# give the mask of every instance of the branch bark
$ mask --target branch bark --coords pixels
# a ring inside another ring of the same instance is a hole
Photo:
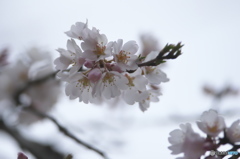
[[[32,141],[21,136],[21,134],[16,130],[18,129],[12,128],[8,126],[4,123],[3,119],[0,118],[0,130],[2,130],[9,134],[11,137],[15,139],[20,147],[25,150],[30,152],[32,154],[38,159],[61,159],[65,156],[63,154],[53,149],[52,148],[50,145],[45,145]]]

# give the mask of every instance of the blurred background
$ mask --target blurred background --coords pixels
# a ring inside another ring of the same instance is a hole
[[[63,88],[61,92],[60,97],[54,108],[49,113],[76,135],[107,153],[110,158],[117,159],[175,158],[167,148],[169,144],[167,139],[170,131],[177,128],[180,123],[193,122],[198,119],[202,112],[212,107],[217,108],[222,115],[228,118],[229,123],[239,117],[240,98],[237,94],[219,98],[217,94],[226,88],[230,88],[237,91],[240,85],[240,76],[238,72],[240,55],[238,44],[240,40],[240,2],[236,0],[232,1],[207,0],[197,1],[188,0],[184,1],[174,0],[165,1],[159,0],[138,1],[134,0],[110,1],[111,0],[94,1],[70,0],[66,1],[54,0],[49,1],[45,0],[39,1],[21,0],[23,1],[11,0],[6,1],[0,0],[0,51],[7,47],[12,61],[30,48],[37,47],[52,54],[53,59],[59,56],[56,48],[66,48],[67,36],[63,33],[69,30],[72,25],[79,21],[84,23],[88,19],[89,28],[95,27],[108,37],[109,42],[120,38],[125,41],[136,40],[141,47],[141,36],[146,34],[154,37],[158,42],[160,49],[168,43],[176,43],[180,42],[184,43],[183,54],[179,58],[168,62],[162,69],[171,81],[161,84],[162,94],[158,103],[152,103],[149,109],[144,113],[140,111],[137,105],[129,106],[122,103],[117,106],[104,104],[100,105],[86,105],[75,100],[71,101],[65,96]],[[100,158],[97,154],[83,147],[61,134],[53,123],[46,119],[30,125],[16,125],[23,136],[41,143],[48,143],[60,152],[73,154],[75,159]],[[20,149],[15,140],[4,131],[0,131],[0,159],[15,159]],[[26,151],[30,159],[35,158]]]

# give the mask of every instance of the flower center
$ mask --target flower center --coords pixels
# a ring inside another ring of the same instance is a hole
[[[113,74],[109,73],[106,73],[105,76],[104,75],[102,82],[103,80],[104,86],[107,86],[107,84],[114,85],[114,83],[116,80]]]
[[[146,71],[146,74],[149,74],[153,72],[156,68],[150,66],[146,66],[148,67],[145,67]]]
[[[107,47],[102,45],[104,44],[97,44],[96,49],[95,47],[95,51],[92,51],[98,56],[105,55],[105,52],[104,52],[106,48]]]
[[[210,127],[209,126],[207,127],[209,131],[213,133],[218,131],[218,127],[217,124],[214,124],[214,126]]]
[[[127,63],[129,61],[127,59],[131,57],[127,55],[131,53],[127,52],[126,52],[122,50],[119,52],[120,53],[116,55],[117,59],[117,62]]]
[[[80,87],[80,90],[83,91],[83,88],[84,90],[87,86],[88,88],[89,86],[88,91],[91,85],[90,86],[90,82],[89,79],[85,77],[84,77],[80,79],[79,79],[77,84],[76,87]]]
[[[135,86],[133,81],[135,78],[136,77],[131,77],[127,74],[125,74],[125,78],[126,76],[128,80],[129,81],[127,85],[130,87],[134,87]]]

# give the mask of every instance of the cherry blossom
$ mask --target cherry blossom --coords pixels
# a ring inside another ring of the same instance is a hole
[[[222,132],[225,127],[225,122],[223,117],[219,116],[217,112],[211,109],[211,110],[203,112],[203,115],[202,113],[200,121],[197,122],[197,124],[200,130],[201,130],[205,133],[213,137],[219,136],[217,135],[221,132]]]
[[[2,82],[0,84],[0,100],[6,100],[13,105],[17,104],[12,97],[16,95],[17,91],[18,91],[26,87],[28,83],[37,79],[40,79],[54,72],[51,59],[48,52],[43,51],[35,48],[31,48],[27,52],[17,59],[17,61],[8,65],[2,69],[2,74],[0,74],[0,78]],[[50,111],[56,102],[58,98],[60,90],[60,83],[56,79],[52,78],[43,83],[39,83],[25,90],[19,95],[19,99],[22,105],[26,106],[30,106],[36,110],[43,113]],[[25,124],[30,124],[39,120],[40,118],[26,111],[19,110],[17,113],[18,118],[18,122]]]
[[[54,64],[57,66],[55,67],[57,70],[61,70],[61,71],[66,69],[70,66],[68,65],[72,65],[71,70],[71,72],[75,72],[79,70],[82,65],[84,64],[85,60],[82,56],[82,51],[73,39],[67,41],[67,50],[61,48],[56,50],[61,54],[59,55],[61,56],[54,60]]]
[[[237,120],[234,122],[232,124],[228,129],[227,127],[226,134],[228,138],[229,138],[232,143],[240,142],[240,119],[238,120]]]
[[[159,42],[158,41],[153,35],[149,34],[142,34],[140,38],[142,46],[141,52],[140,54],[144,57],[145,57],[150,53],[153,51],[157,51],[161,50],[159,46]]]
[[[102,77],[96,85],[93,92],[93,96],[102,96],[106,98],[107,99],[113,98],[118,96],[121,94],[121,90],[127,89],[127,85],[128,81],[126,77],[123,75],[115,71],[108,71],[103,73]]]
[[[160,67],[156,66],[145,66],[139,67],[138,62],[147,62],[157,56],[156,52],[154,53],[149,53],[144,60],[139,59],[141,56],[137,53],[139,46],[135,41],[131,40],[124,43],[122,39],[118,39],[117,41],[108,41],[107,35],[103,34],[96,28],[89,29],[87,23],[78,22],[74,25],[65,33],[70,37],[80,41],[80,46],[72,39],[67,41],[67,50],[63,49],[58,49],[60,56],[54,61],[57,70],[61,70],[56,74],[61,80],[67,82],[65,89],[65,93],[70,99],[74,99],[78,98],[85,103],[94,103],[98,99],[108,99],[120,97],[128,104],[132,105],[137,102],[141,110],[143,111],[147,110],[151,102],[159,101],[158,96],[161,95],[160,89],[154,90],[150,89],[154,84],[156,89],[161,82],[166,82],[169,80],[164,72],[161,71]]]
[[[155,84],[160,84],[162,82],[167,82],[170,80],[166,77],[168,76],[162,71],[161,72],[160,65],[156,66],[148,66],[142,67],[142,69],[146,77],[149,81],[150,83]],[[149,61],[153,59],[157,56],[158,52],[154,51],[153,51],[147,55],[143,62],[145,62]]]
[[[108,44],[108,40],[105,34],[101,34],[98,32],[100,31],[95,28],[93,28],[93,29],[89,31],[89,36],[85,39],[84,40],[81,44],[81,46],[83,50],[83,58],[87,58],[86,59],[91,61],[92,60],[96,60],[103,59],[112,55],[112,48],[113,42],[109,42]]]
[[[139,102],[147,98],[146,86],[148,83],[147,79],[143,76],[141,74],[141,69],[138,69],[132,74],[125,73],[126,78],[127,76],[128,82],[127,86],[128,85],[127,89],[123,92],[123,98],[126,103],[132,105],[136,102]]]
[[[182,129],[176,129],[171,132],[170,133],[169,141],[171,145],[169,148],[172,152],[172,154],[180,154],[182,151],[184,154],[184,158],[188,159],[193,158],[200,158],[201,156],[205,156],[205,159],[214,158],[221,158],[225,156],[217,156],[220,155],[214,152],[218,151],[222,151],[222,145],[230,144],[233,147],[229,151],[239,150],[240,132],[240,119],[233,122],[231,126],[227,128],[224,121],[224,118],[218,115],[217,111],[211,109],[202,113],[200,121],[197,121],[198,128],[206,134],[205,139],[198,134],[194,132],[190,124],[181,124],[180,127]],[[223,137],[218,135],[224,130]],[[205,152],[210,152],[208,156],[206,156]],[[228,151],[224,151],[227,152],[222,155],[225,155]]]
[[[143,112],[147,110],[150,106],[150,102],[158,102],[159,100],[158,96],[162,95],[161,94],[160,89],[155,86],[151,85],[151,87],[154,87],[158,89],[150,89],[142,93],[146,94],[146,98],[145,98],[139,102],[139,107]]]
[[[76,22],[76,24],[71,26],[71,27],[70,31],[65,32],[69,37],[81,40],[85,39],[88,35],[88,31],[89,31],[88,27],[88,23],[86,22],[87,23],[80,22]]]
[[[204,148],[204,142],[205,142],[204,138],[200,137],[200,136],[198,133],[194,132],[191,126],[191,124],[187,123],[186,124],[182,124],[180,125],[180,129],[176,129],[171,132],[170,131],[170,136],[168,139],[169,141],[172,145],[168,147],[172,152],[172,154],[177,154],[184,153],[184,157],[181,158],[186,159],[200,158],[206,151]]]
[[[138,46],[135,41],[129,41],[123,45],[123,41],[122,39],[118,39],[113,45],[114,50],[113,53],[114,59],[115,61],[118,65],[123,71],[130,70],[134,70],[138,67],[136,63],[137,57],[138,59],[137,55],[135,55],[138,49]]]

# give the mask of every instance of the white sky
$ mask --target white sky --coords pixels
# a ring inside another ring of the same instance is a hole
[[[134,121],[134,129],[130,126],[127,130],[123,132],[124,138],[128,143],[122,153],[112,149],[114,158],[135,159],[154,158],[169,158],[170,151],[165,148],[168,146],[167,139],[168,133],[173,129],[178,127],[178,123],[170,126],[159,124],[166,121],[159,121],[170,114],[187,115],[200,115],[202,111],[208,109],[212,101],[201,94],[201,87],[206,83],[211,84],[217,88],[227,84],[240,85],[240,76],[238,72],[240,56],[239,48],[240,36],[240,1],[206,0],[197,1],[193,0],[170,0],[166,1],[160,0],[125,0],[119,1],[103,0],[99,1],[89,0],[84,1],[76,0],[70,0],[66,1],[54,0],[49,1],[45,0],[38,1],[28,0],[0,0],[0,48],[9,47],[13,54],[23,52],[27,49],[33,46],[41,47],[52,52],[56,56],[59,54],[54,50],[60,47],[65,48],[68,37],[63,32],[69,30],[71,25],[78,21],[85,22],[87,18],[90,25],[100,29],[101,33],[105,33],[110,41],[121,38],[125,41],[132,40],[138,40],[141,33],[151,33],[161,41],[161,45],[168,43],[176,43],[180,41],[185,45],[183,49],[183,55],[176,60],[170,61],[164,69],[170,79],[170,82],[163,84],[163,96],[161,96],[159,103],[153,104],[147,112],[141,113],[136,106],[129,108],[128,112],[124,111],[124,115],[118,112],[113,113],[94,106],[89,106],[73,102],[69,103],[67,99],[63,100],[64,105],[60,102],[56,113],[63,115],[65,119],[77,127],[78,123],[76,121],[82,122],[90,120],[112,120],[116,114],[122,120],[129,118]],[[239,99],[230,99],[224,104],[238,106],[240,101]],[[149,129],[141,129],[150,124]],[[117,122],[112,125],[120,124],[122,122]],[[122,126],[115,126],[120,129]]]

